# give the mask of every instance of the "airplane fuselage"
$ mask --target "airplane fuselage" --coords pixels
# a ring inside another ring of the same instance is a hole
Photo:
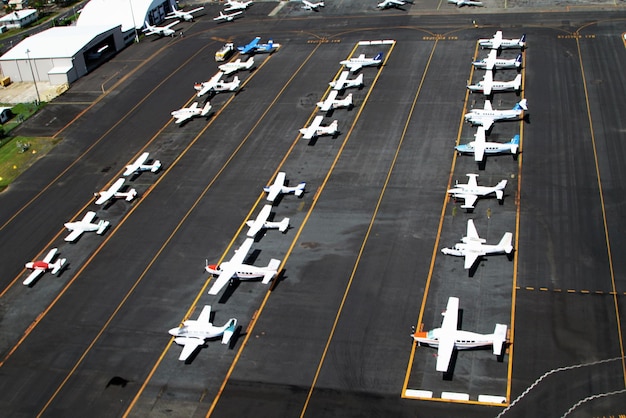
[[[519,89],[515,82],[493,82],[491,88],[491,92],[498,91],[515,91]],[[468,85],[467,88],[471,91],[484,92],[485,87],[485,83],[481,81],[474,85]]]
[[[266,268],[253,266],[249,265],[241,265],[235,272],[233,276],[241,280],[246,280],[262,278],[269,271],[273,271]],[[223,270],[228,268],[230,262],[225,262],[218,266],[216,265],[208,265],[206,268],[207,272],[215,275],[219,275]]]
[[[493,64],[493,68],[498,69],[512,69],[519,68],[520,65],[516,59],[496,59]],[[483,60],[473,62],[474,67],[478,69],[487,69],[488,63],[488,59],[481,59]]]
[[[465,120],[474,124],[482,124],[482,119],[490,119],[494,121],[505,120],[518,120],[522,118],[524,110],[490,110],[475,109],[464,115]]]
[[[454,347],[458,350],[471,349],[493,345],[493,334],[481,334],[473,332],[460,330],[454,330]],[[414,340],[418,342],[421,345],[427,345],[431,347],[438,347],[439,343],[439,336],[442,329],[438,328],[425,332],[418,332],[413,335]]]
[[[509,143],[505,143],[485,142],[484,153],[487,154],[493,154],[510,153],[515,154],[518,146]],[[474,141],[469,143],[456,146],[456,150],[460,153],[465,154],[472,154],[475,152]]]
[[[456,187],[449,190],[448,189],[448,193],[455,195],[462,194],[471,194],[479,196],[484,196],[493,193],[497,190],[495,187],[480,186],[472,188],[466,186],[464,187]]]
[[[203,324],[197,324],[196,321],[186,321],[182,327],[173,328],[169,330],[169,334],[176,337],[187,337],[205,339],[220,337],[224,331],[224,327],[215,327],[211,325]]]

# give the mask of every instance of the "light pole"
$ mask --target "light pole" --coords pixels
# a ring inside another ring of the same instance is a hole
[[[40,98],[34,73],[31,60],[29,55],[30,51],[28,48],[26,51],[25,50],[27,56],[31,72],[32,75],[35,88],[37,97],[37,106],[40,102]]]

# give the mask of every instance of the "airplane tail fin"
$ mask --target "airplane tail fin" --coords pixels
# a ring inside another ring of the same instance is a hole
[[[501,181],[495,186],[496,188],[495,192],[497,200],[501,200],[503,199],[504,189],[506,187],[507,181],[506,179]]]
[[[109,221],[101,220],[100,220],[98,224],[98,228],[96,232],[99,235],[103,234],[106,229],[109,225],[110,223]]]
[[[280,232],[284,232],[288,230],[290,218],[285,218],[279,223],[279,227],[278,228]]]
[[[52,273],[54,275],[58,273],[65,263],[67,259],[63,258],[58,260],[50,266],[52,267],[51,271],[51,275]]]
[[[521,74],[518,74],[514,80],[514,89],[516,90],[520,90],[521,86],[522,77]]]
[[[356,85],[360,86],[364,84],[363,77],[364,77],[362,73],[354,80],[356,84]]]
[[[137,196],[137,192],[136,189],[133,188],[127,192],[126,195],[125,200],[127,201],[131,201]]]
[[[305,190],[306,182],[303,182],[299,183],[294,193],[297,197],[301,196],[304,192]]]
[[[493,354],[498,356],[501,355],[503,347],[506,342],[507,338],[507,325],[503,324],[496,324],[495,327],[493,337]]]
[[[383,52],[379,52],[375,57],[374,60],[380,60],[382,61],[383,56]]]
[[[503,236],[501,240],[498,245],[499,249],[506,253],[507,254],[511,254],[513,250],[512,241],[512,233],[508,232],[506,232]]]
[[[510,144],[512,144],[511,149],[511,153],[513,154],[517,154],[518,152],[519,147],[520,139],[519,135],[516,135],[511,139]]]
[[[515,105],[513,109],[516,110],[528,110],[527,105],[527,99],[523,99]]]
[[[338,130],[338,120],[334,120],[329,126],[329,129],[334,132],[337,132]]]
[[[348,106],[352,106],[353,104],[353,96],[351,92],[348,96],[346,96],[345,100]]]
[[[160,169],[162,165],[160,161],[161,160],[155,160],[152,165],[150,171],[154,173],[158,171]]]
[[[233,82],[237,88],[240,84],[240,80],[238,76],[235,76],[233,80]]]
[[[237,321],[235,318],[231,318],[227,323],[224,330],[222,335],[222,339],[221,343],[224,344],[228,344],[233,335],[237,326]]]
[[[519,40],[519,44],[523,49],[526,45],[526,34],[523,34]]]
[[[522,65],[522,54],[518,54],[518,55],[515,60],[515,66],[516,68],[520,68]]]
[[[205,106],[204,107],[201,112],[201,116],[206,116],[208,114],[212,107],[210,103],[211,102],[207,102]]]
[[[264,274],[262,281],[263,284],[268,284],[271,280],[277,273],[278,269],[280,266],[281,260],[275,259],[271,259],[267,267],[268,271]]]

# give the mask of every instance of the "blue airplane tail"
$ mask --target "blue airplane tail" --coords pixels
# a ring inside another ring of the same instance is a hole
[[[520,141],[520,137],[519,135],[515,135],[511,140],[510,143],[512,144],[519,145]]]
[[[519,41],[520,45],[525,45],[526,41],[526,34],[523,34],[520,39]]]
[[[379,52],[375,57],[374,59],[377,60],[382,60],[383,56],[383,52]]]
[[[518,54],[518,55],[515,60],[515,65],[516,67],[520,67],[522,63],[522,54]]]

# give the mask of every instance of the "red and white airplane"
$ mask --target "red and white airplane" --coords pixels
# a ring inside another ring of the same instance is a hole
[[[66,262],[66,258],[58,259],[56,262],[52,263],[52,260],[55,256],[57,252],[57,248],[52,248],[54,249],[50,250],[43,260],[38,260],[29,262],[25,264],[25,268],[33,270],[27,278],[23,282],[24,285],[28,286],[32,284],[40,275],[49,270],[53,275],[57,274]]]

